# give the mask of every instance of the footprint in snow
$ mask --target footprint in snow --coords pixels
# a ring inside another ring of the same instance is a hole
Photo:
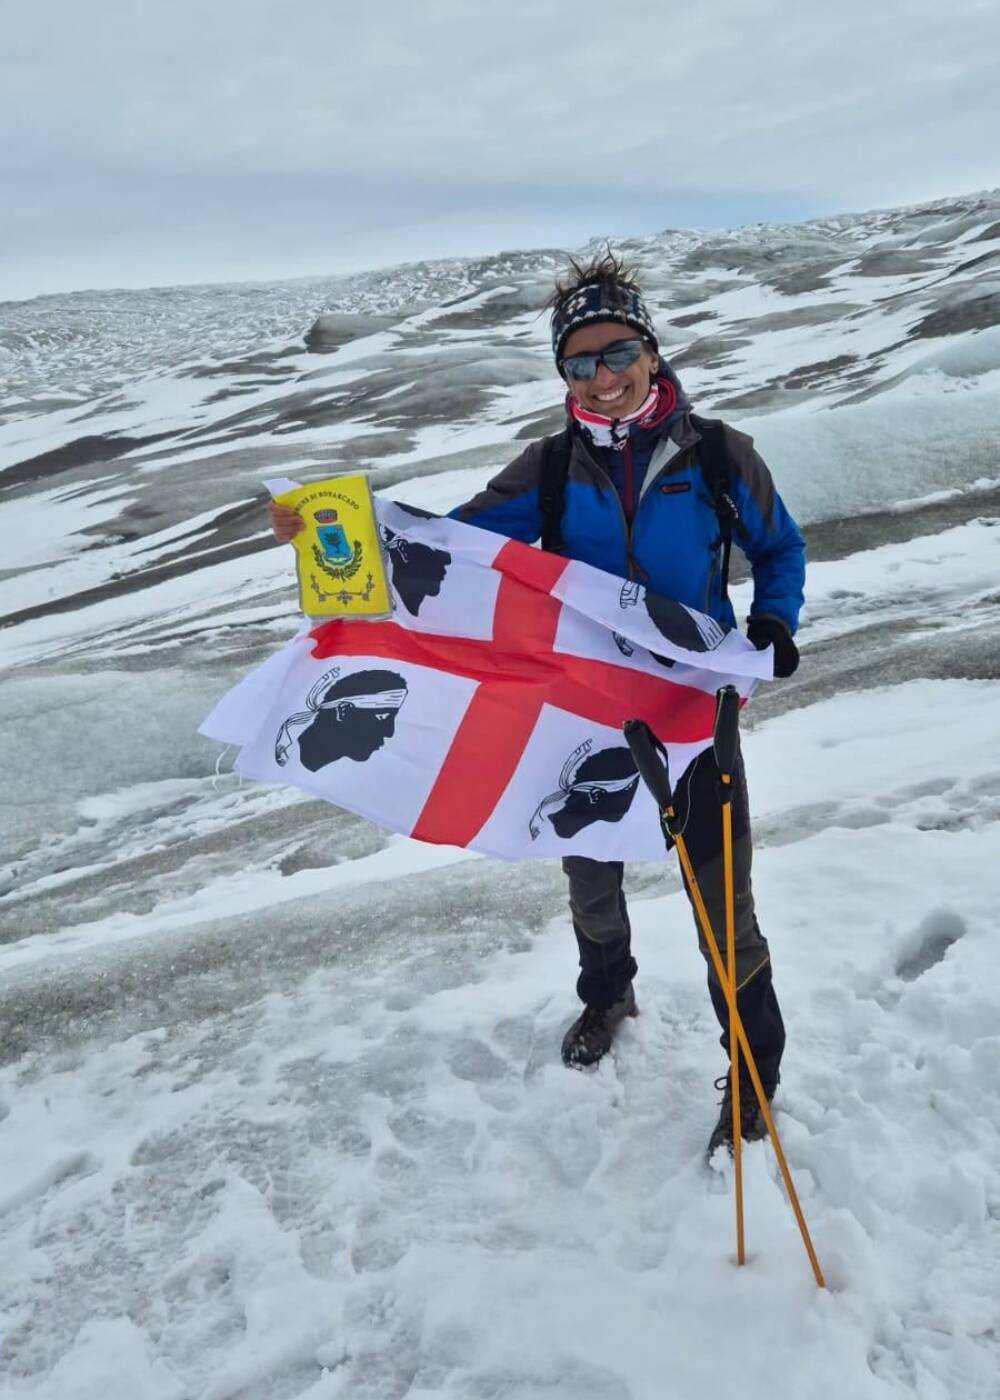
[[[86,1151],[61,1158],[18,1189],[0,1199],[0,1218],[23,1205],[36,1202],[80,1179],[92,1175],[102,1167],[101,1159]]]
[[[485,1044],[481,1041],[470,1038],[462,1038],[455,1043],[448,1056],[448,1065],[452,1073],[458,1078],[473,1083],[496,1080],[505,1077],[508,1071],[504,1062]]]
[[[932,912],[925,917],[897,956],[895,971],[900,980],[911,982],[942,961],[950,947],[959,940],[966,931],[965,921],[953,911],[943,909]]]

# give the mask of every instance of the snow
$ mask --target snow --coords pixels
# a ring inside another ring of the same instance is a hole
[[[594,1073],[566,1074],[553,1053],[567,1015],[572,932],[560,917],[525,948],[482,956],[473,919],[463,948],[444,964],[423,950],[309,977],[292,996],[271,996],[210,1026],[145,1034],[54,1063],[32,1055],[4,1072],[3,1181],[17,1188],[0,1203],[9,1278],[18,1280],[8,1318],[27,1327],[46,1297],[63,1300],[46,1329],[61,1358],[48,1376],[21,1376],[11,1393],[49,1398],[110,1393],[124,1370],[139,1396],[575,1395],[646,1397],[699,1395],[709,1377],[718,1393],[792,1400],[806,1375],[838,1375],[838,1395],[984,1397],[994,1394],[1000,1285],[995,1267],[1000,1201],[1000,999],[994,974],[995,824],[1000,808],[1000,741],[978,730],[987,685],[922,681],[874,696],[844,696],[762,725],[746,739],[751,792],[763,790],[762,815],[782,836],[759,852],[754,875],[793,1046],[776,1117],[830,1291],[817,1291],[766,1145],[746,1150],[748,1267],[734,1267],[729,1182],[698,1164],[712,1116],[711,1070],[722,1070],[686,902],[677,890],[632,901],[643,1013]],[[381,879],[404,878],[412,869],[405,843],[383,852]],[[803,792],[844,809],[816,824],[804,819]],[[174,917],[164,908],[146,920],[148,934]]]
[[[154,920],[126,913],[91,924],[85,922],[59,935],[24,936],[12,947],[0,948],[0,964],[6,972],[55,958],[111,946],[127,940],[152,936],[199,925],[214,916],[260,915],[266,908],[312,896],[333,897],[345,887],[422,873],[474,858],[471,852],[453,847],[432,847],[400,837],[389,836],[387,850],[322,869],[300,870],[285,878],[279,870],[245,871],[204,883],[194,893],[156,903]],[[39,891],[50,887],[46,881],[36,882]]]
[[[725,234],[727,250],[815,249],[838,269],[816,293],[779,294],[753,271],[684,271],[685,256],[711,253],[714,235],[683,232],[633,242],[663,319],[694,310],[717,315],[669,337],[719,336],[728,352],[683,374],[707,404],[752,389],[761,402],[732,419],[753,433],[792,508],[827,532],[810,571],[798,675],[754,694],[743,731],[755,832],[754,886],[790,1038],[774,1115],[829,1288],[816,1288],[768,1143],[745,1150],[748,1266],[736,1268],[731,1168],[702,1162],[725,1066],[676,863],[628,868],[640,1011],[595,1071],[567,1073],[557,1047],[574,1014],[575,947],[557,863],[503,863],[395,838],[300,793],[239,783],[195,726],[214,701],[297,628],[287,552],[250,550],[264,526],[254,506],[261,478],[366,468],[380,493],[443,512],[481,486],[561,402],[540,319],[495,308],[551,274],[554,254],[514,254],[311,285],[86,295],[6,307],[31,345],[13,358],[0,450],[7,466],[88,433],[171,431],[160,444],[5,490],[2,611],[38,610],[2,632],[0,833],[0,1394],[7,1400],[553,1400],[800,1399],[804,1390],[851,1400],[996,1400],[1000,1362],[1000,985],[996,944],[1000,786],[996,329],[910,340],[905,329],[969,285],[957,264],[996,246],[968,240],[997,222],[997,197],[982,196],[970,226],[962,202],[803,226]],[[323,300],[334,309],[398,313],[394,328],[322,357],[291,347]],[[879,245],[932,248],[941,266],[925,278],[856,276],[854,260]],[[790,395],[783,381],[855,343],[866,375],[848,384],[836,368]],[[472,358],[461,395],[442,404],[428,366],[459,348]],[[776,331],[755,319],[833,302],[845,317]],[[273,380],[225,359],[262,350],[284,355]],[[146,576],[188,550],[190,568]]]
[[[808,599],[802,613],[803,638],[816,642],[864,628],[874,622],[912,625],[920,629],[978,626],[994,616],[1000,623],[1000,606],[995,595],[1000,556],[1000,520],[986,516],[931,536],[919,536],[902,544],[891,544],[849,556],[847,560],[823,561],[810,565]],[[747,611],[751,596],[749,583],[731,590]]]
[[[120,486],[101,489],[100,482],[94,482],[94,488],[82,497],[78,487],[41,492],[26,500],[6,502],[0,515],[5,538],[4,569],[9,570],[32,569],[85,548],[88,542],[80,536],[83,530],[92,531],[104,522],[116,519],[125,501],[126,489]]]
[[[739,427],[753,436],[795,518],[803,523],[838,517],[841,511],[870,511],[915,496],[970,483],[996,464],[995,442],[1000,432],[1000,372],[994,371],[979,378],[949,382],[944,375],[918,375],[867,401],[831,407],[819,414],[805,405],[763,418],[742,417]],[[947,403],[949,393],[961,401]]]

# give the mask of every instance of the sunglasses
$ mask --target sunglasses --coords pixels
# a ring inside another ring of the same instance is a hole
[[[613,373],[619,373],[638,360],[645,346],[642,338],[629,338],[613,342],[600,351],[576,354],[566,357],[559,361],[558,367],[564,376],[577,380],[589,380],[595,377],[599,366],[603,364]]]

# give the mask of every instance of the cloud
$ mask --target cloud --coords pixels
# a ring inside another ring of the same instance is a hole
[[[196,190],[214,212],[233,193],[231,229],[246,233],[246,190],[256,180],[263,201],[312,184],[313,198],[294,197],[284,226],[293,259],[301,251],[303,218],[336,207],[333,232],[346,238],[358,227],[350,207],[366,201],[375,228],[394,218],[404,235],[408,203],[419,227],[437,195],[433,224],[483,223],[490,212],[516,235],[508,210],[552,207],[556,198],[601,214],[578,238],[601,232],[616,213],[658,204],[664,225],[683,222],[695,190],[714,208],[766,218],[766,208],[821,212],[954,193],[995,183],[997,138],[996,92],[1000,87],[1000,7],[980,0],[884,0],[883,4],[721,0],[614,9],[604,0],[509,0],[502,5],[471,0],[384,0],[377,5],[311,0],[292,5],[271,0],[178,0],[168,7],[112,0],[88,8],[65,0],[45,0],[7,13],[0,64],[0,116],[8,153],[0,174],[21,210],[15,225],[31,246],[31,208],[43,206],[73,239],[72,189],[79,210],[89,187],[120,214],[119,233],[147,234],[156,223],[127,192],[170,187],[200,227]],[[39,177],[50,187],[39,201]]]

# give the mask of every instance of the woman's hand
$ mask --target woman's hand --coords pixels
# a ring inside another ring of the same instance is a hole
[[[305,527],[305,523],[299,513],[289,508],[270,501],[267,506],[269,519],[272,531],[276,541],[282,544],[289,543],[298,532]]]

